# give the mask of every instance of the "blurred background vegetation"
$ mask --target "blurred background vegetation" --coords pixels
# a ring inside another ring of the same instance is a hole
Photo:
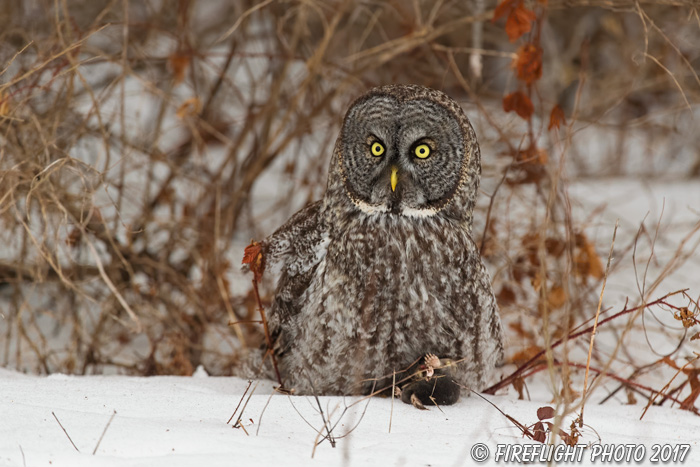
[[[243,349],[263,342],[249,277],[239,270],[244,245],[262,238],[303,205],[323,195],[328,162],[344,111],[352,99],[372,86],[389,83],[417,83],[443,90],[462,104],[479,134],[484,170],[474,236],[489,265],[509,336],[508,360],[517,366],[595,314],[612,226],[600,247],[586,235],[589,220],[574,216],[567,185],[618,176],[672,181],[699,177],[700,23],[698,2],[691,0],[418,0],[410,1],[220,0],[13,0],[0,3],[0,350],[0,366],[41,373],[191,374],[199,364],[211,374],[230,375]],[[594,355],[594,361],[606,368],[608,356]],[[568,388],[568,372],[562,372],[562,384]]]

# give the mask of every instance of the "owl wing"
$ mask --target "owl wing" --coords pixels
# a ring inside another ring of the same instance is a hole
[[[458,368],[457,380],[463,384],[476,390],[481,390],[489,379],[489,375],[495,367],[501,365],[503,358],[503,331],[496,299],[493,292],[490,276],[475,244],[470,239],[463,250],[459,292],[457,292],[459,307],[453,323],[460,335],[459,356],[466,359]]]
[[[482,310],[480,317],[479,327],[483,332],[485,339],[483,347],[485,355],[482,357],[497,366],[502,364],[504,350],[503,345],[504,335],[497,302],[494,294],[489,273],[480,257],[479,256],[478,267],[478,283],[477,290],[478,302]]]
[[[279,267],[279,275],[277,279],[274,300],[270,309],[269,324],[271,337],[275,343],[276,352],[282,355],[296,334],[295,318],[305,302],[305,297],[320,261],[325,257],[328,236],[321,213],[322,201],[316,201],[298,212],[276,231],[262,242],[264,256],[268,265]]]

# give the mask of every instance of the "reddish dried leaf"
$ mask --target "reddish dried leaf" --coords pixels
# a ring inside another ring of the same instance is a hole
[[[251,244],[245,247],[244,254],[242,261],[242,264],[250,264],[254,262],[258,256],[262,253],[262,248],[258,242],[252,242]]]
[[[165,204],[170,205],[174,200],[174,188],[170,187],[166,187],[160,191],[157,196],[155,200],[157,204]],[[183,207],[183,213],[186,211]],[[190,214],[192,213],[187,213]]]
[[[548,160],[548,156],[546,151],[538,148],[534,143],[526,149],[517,151],[514,158],[519,163],[513,171],[514,176],[507,180],[508,184],[513,185],[533,183],[539,183],[545,177],[546,173],[545,166]],[[532,253],[537,257],[537,250]],[[539,264],[539,258],[536,262]]]
[[[490,236],[486,236],[484,243],[483,250],[481,254],[482,258],[490,258],[495,254],[499,252],[499,243],[494,237]]]
[[[520,47],[514,60],[513,66],[516,70],[518,79],[529,85],[542,77],[542,51],[541,47],[531,44],[525,44],[524,46]]]
[[[682,323],[685,328],[689,328],[695,325],[695,319],[693,314],[688,307],[681,307],[679,311],[674,313],[674,318],[682,322]]]
[[[566,248],[566,244],[562,241],[556,238],[552,237],[547,237],[545,240],[545,248],[548,254],[554,256],[552,257],[558,258],[562,256]]]
[[[581,434],[579,427],[583,426],[583,422],[580,416],[572,420],[570,424],[570,429],[569,433],[562,435],[563,431],[560,429],[560,435],[567,445],[571,446],[575,446],[579,441]]]
[[[552,128],[560,129],[560,125],[566,125],[566,121],[564,112],[559,105],[555,105],[552,109],[550,115],[550,119],[548,127],[548,130],[552,130]]]
[[[553,286],[548,292],[547,300],[548,304],[551,309],[557,309],[561,307],[565,304],[568,297],[566,291],[560,286]]]
[[[691,391],[690,395],[685,398],[681,403],[680,408],[684,410],[695,411],[695,405],[696,401],[700,395],[700,382],[698,379],[698,375],[700,372],[700,370],[694,369],[690,369],[685,371],[688,375],[688,379],[690,384]]]
[[[514,331],[517,336],[523,339],[536,339],[533,333],[524,329],[522,323],[518,322],[512,322],[508,324],[509,328]]]
[[[571,402],[577,399],[581,396],[580,392],[574,390],[571,386],[571,380],[569,380],[565,387],[560,390],[560,397],[564,400]]]
[[[492,23],[503,17],[507,17],[505,29],[511,42],[513,42],[532,29],[532,22],[537,18],[534,12],[525,8],[523,0],[504,0],[495,8]]]
[[[169,57],[169,65],[173,73],[174,77],[174,81],[175,85],[179,84],[184,80],[187,69],[190,63],[191,57],[190,55],[187,55],[180,52],[177,52]]]
[[[176,115],[179,119],[183,119],[188,116],[196,115],[200,113],[202,108],[202,104],[199,98],[195,97],[191,97],[183,102],[176,111]]]
[[[538,408],[537,412],[537,416],[539,420],[545,420],[554,418],[555,412],[555,411],[552,407],[548,406],[546,406]]]
[[[506,285],[504,285],[501,289],[496,298],[500,308],[502,308],[514,303],[516,298],[515,293],[511,288]]]
[[[548,156],[546,150],[538,148],[534,144],[527,148],[517,153],[516,160],[523,163],[527,165],[538,166],[542,166],[546,164],[548,160]]]
[[[576,243],[579,251],[574,260],[577,273],[582,276],[590,276],[596,279],[602,279],[604,275],[604,270],[601,261],[594,247],[583,233],[576,236]]]
[[[518,352],[511,357],[510,361],[516,365],[519,366],[529,361],[542,351],[542,348],[535,346],[531,346]]]
[[[68,236],[65,241],[67,245],[71,247],[75,247],[78,244],[82,237],[82,232],[81,230],[77,228],[73,228],[69,235]]]
[[[534,107],[529,97],[521,91],[517,91],[504,97],[503,102],[503,108],[505,112],[515,111],[520,117],[528,121],[534,112]]]
[[[662,362],[673,368],[677,370],[681,370],[680,369],[677,365],[669,356],[666,356],[662,358],[661,361]]]
[[[571,446],[577,445],[576,444],[576,443],[573,438],[573,437],[564,431],[560,429],[559,431],[559,435],[566,445]]]
[[[690,338],[691,341],[695,340],[700,339],[700,332],[699,332],[695,334]]]
[[[496,7],[494,11],[494,15],[492,19],[492,23],[503,17],[509,14],[511,11],[521,0],[504,0]]]
[[[540,237],[539,233],[535,232],[528,232],[523,235],[521,239],[521,243],[524,248],[530,252],[536,252],[538,245],[540,241]],[[539,264],[539,262],[536,263]]]
[[[546,442],[546,432],[543,423],[539,421],[535,423],[533,431],[533,437],[532,439],[539,442],[544,443]]]
[[[262,245],[258,242],[253,242],[245,248],[242,264],[248,264],[254,275],[255,281],[260,281],[265,268],[264,259],[262,252]]]
[[[523,2],[521,1],[511,10],[506,21],[505,29],[510,41],[514,42],[523,35],[531,31],[532,27],[532,22],[537,18],[534,12],[525,8]]]
[[[512,382],[512,384],[515,389],[518,393],[519,395],[518,399],[520,400],[524,400],[524,380],[519,376],[515,378],[514,378]]]

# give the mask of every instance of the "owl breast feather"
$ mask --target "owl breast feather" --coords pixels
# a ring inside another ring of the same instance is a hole
[[[484,350],[475,345],[482,307],[483,267],[477,251],[466,230],[459,225],[439,218],[411,219],[395,215],[356,215],[341,224],[328,224],[326,229],[310,229],[304,219],[311,214],[321,215],[317,206],[299,217],[294,225],[295,237],[276,251],[286,253],[271,315],[274,331],[282,343],[279,347],[283,369],[299,392],[344,393],[366,392],[368,383],[406,368],[423,355],[429,353],[452,358],[476,357],[464,363],[465,371],[476,374]],[[487,293],[491,288],[486,275]]]

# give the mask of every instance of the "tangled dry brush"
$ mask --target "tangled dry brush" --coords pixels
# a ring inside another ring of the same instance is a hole
[[[612,229],[610,224],[602,245],[587,234],[592,220],[575,216],[567,191],[568,183],[612,175],[683,178],[700,176],[697,123],[700,94],[700,21],[697,4],[689,0],[632,0],[369,1],[35,0],[0,4],[0,365],[25,371],[74,373],[189,374],[200,364],[211,374],[229,374],[243,347],[260,345],[263,338],[249,279],[239,269],[242,248],[253,238],[261,238],[292,212],[323,193],[327,163],[344,108],[353,97],[370,86],[391,82],[418,83],[445,90],[463,104],[478,131],[484,154],[484,182],[475,234],[490,267],[509,336],[510,370],[503,373],[502,385],[514,385],[523,396],[529,376],[547,368],[556,379],[556,395],[574,401],[571,374],[581,375],[590,333],[579,333],[594,323]],[[644,310],[658,291],[649,287],[629,303],[610,303],[599,319],[639,306]],[[617,353],[593,352],[591,366],[602,372],[618,361]],[[616,257],[629,257],[640,241],[617,241]],[[687,294],[685,323],[694,327],[697,305]],[[649,219],[642,240],[652,245],[654,219]],[[587,142],[594,133],[610,141],[592,149]],[[620,387],[631,388],[637,367],[629,369]],[[682,305],[668,299],[665,313],[680,313]],[[645,155],[627,143],[641,134]],[[694,380],[683,375],[668,390]],[[635,327],[620,319],[618,333]],[[668,364],[685,365],[675,353]]]

